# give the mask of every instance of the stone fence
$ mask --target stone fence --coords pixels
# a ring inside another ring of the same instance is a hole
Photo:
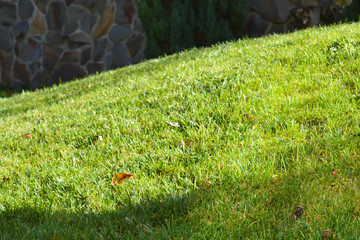
[[[248,0],[248,15],[246,24],[243,30],[244,35],[251,37],[256,37],[273,33],[284,33],[298,29],[336,22],[341,6],[350,5],[352,1],[350,0],[341,0],[343,1],[335,0]]]
[[[144,59],[144,50],[146,42],[146,36],[137,13],[137,8],[135,0],[13,0],[11,1],[0,1],[0,86],[14,88],[30,88],[34,89],[67,81],[105,70],[112,69],[139,62]]]
[[[146,36],[137,12],[136,0],[0,0],[0,87],[36,89],[45,86],[49,86],[98,72],[124,66],[142,61],[145,57],[144,53],[146,42]],[[336,16],[337,4],[338,0],[248,0],[248,17],[242,33],[250,37],[255,37],[271,33],[284,33],[295,29],[322,24],[321,16],[325,13],[328,18],[333,10]],[[351,3],[351,0],[341,0],[347,2]]]

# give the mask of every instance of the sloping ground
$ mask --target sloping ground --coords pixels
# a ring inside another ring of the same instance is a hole
[[[190,239],[319,239],[324,230],[331,229],[333,238],[342,239],[360,239],[360,164],[359,160],[360,138],[360,85],[359,80],[360,24],[352,24],[297,32],[293,34],[238,41],[203,49],[196,49],[95,76],[36,92],[25,92],[0,101],[0,236],[4,239],[111,239],[115,238]],[[110,185],[111,178],[119,172],[131,172],[137,176],[116,187]],[[293,213],[298,205],[304,206],[304,213],[298,220],[294,220]]]

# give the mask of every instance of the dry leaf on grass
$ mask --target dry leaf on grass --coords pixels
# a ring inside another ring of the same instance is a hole
[[[31,138],[31,134],[29,133],[27,133],[25,134],[21,137],[26,138],[28,139]]]
[[[117,185],[121,185],[124,180],[128,178],[135,177],[135,175],[131,173],[122,172],[122,173],[114,175],[114,177],[113,177],[110,185],[116,186]]]
[[[249,122],[251,119],[250,115],[246,114],[244,114],[244,117],[247,122]]]
[[[302,206],[298,206],[296,210],[297,211],[295,211],[293,216],[295,220],[297,220],[303,215],[304,211],[303,207]]]
[[[328,229],[324,231],[323,232],[321,236],[322,239],[331,239],[333,236],[333,231],[329,229]]]

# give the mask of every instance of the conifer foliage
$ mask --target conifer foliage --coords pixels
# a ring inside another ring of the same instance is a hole
[[[240,37],[240,33],[241,29],[244,24],[246,15],[246,0],[239,0],[235,1],[231,0],[142,0],[139,4],[139,13],[148,37],[148,43],[146,51],[146,57],[151,58],[180,51],[183,49],[194,47],[208,46],[215,43],[223,41],[230,40]]]

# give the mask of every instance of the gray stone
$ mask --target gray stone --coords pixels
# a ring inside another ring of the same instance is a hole
[[[65,1],[67,5],[68,6],[72,4],[75,0],[65,0]]]
[[[116,67],[114,58],[111,54],[107,54],[104,58],[105,69],[108,70],[115,69]]]
[[[130,55],[133,57],[135,56],[137,52],[141,47],[145,45],[145,37],[141,34],[135,34],[129,38],[126,43],[126,46],[129,51]]]
[[[18,56],[19,58],[21,47],[22,47],[22,43],[20,42],[15,42],[14,48],[14,52],[17,58]]]
[[[61,35],[60,32],[54,31],[48,31],[45,35],[44,43],[48,45],[53,45],[53,46],[62,44],[63,42],[64,44],[64,39]]]
[[[0,25],[5,26],[12,26],[16,21],[16,6],[14,3],[1,1],[0,4]]]
[[[30,27],[28,22],[26,21],[22,22],[18,22],[15,24],[13,26],[12,30],[15,37],[17,41],[21,42],[22,41],[25,39],[26,35],[29,30]]]
[[[92,41],[92,40],[91,36],[84,32],[76,32],[69,35],[70,40],[74,42],[85,43],[91,43]]]
[[[328,8],[335,5],[336,4],[336,0],[288,0],[292,3],[297,6],[306,7],[313,6],[317,7],[321,7]]]
[[[0,26],[0,50],[7,51],[11,51],[13,43],[13,39],[11,34],[9,30],[5,27]]]
[[[93,0],[93,5],[92,9],[93,11],[99,13],[103,13],[107,8],[108,10],[109,5],[107,0]]]
[[[32,89],[36,89],[41,88],[45,86],[50,86],[54,84],[51,81],[51,76],[49,72],[45,70],[38,70],[35,75],[34,74],[32,78],[30,84]]]
[[[129,5],[125,5],[121,6],[117,5],[117,9],[115,18],[115,22],[118,24],[124,25],[125,24],[131,24],[136,11],[133,5],[131,4],[127,4]]]
[[[77,0],[73,3],[87,8],[91,8],[92,6],[92,4],[93,0]]]
[[[76,51],[68,51],[64,53],[60,60],[60,62],[61,62],[65,63],[63,62],[76,63],[79,59],[79,53]]]
[[[72,41],[69,37],[66,42],[67,47],[70,49],[76,49],[81,47],[87,44],[85,43],[80,42],[76,42]]]
[[[91,47],[85,47],[87,48],[82,49],[80,56],[80,64],[83,65],[91,59]]]
[[[132,58],[132,63],[135,64],[136,64],[145,60],[145,56],[143,51],[138,51],[136,55]]]
[[[78,27],[78,22],[74,20],[75,21],[70,21],[64,24],[63,31],[62,29],[61,36],[66,37],[67,37],[71,34],[75,32],[75,31]]]
[[[96,73],[99,72],[103,71],[103,65],[99,63],[90,62],[92,63],[88,63],[87,66],[87,70],[88,74],[90,74],[91,75]]]
[[[122,10],[122,5],[120,4],[116,4],[116,10],[115,19],[115,23],[120,25],[129,24],[129,22],[125,15],[125,13],[123,9]]]
[[[53,82],[57,84],[61,82],[66,82],[77,78],[81,78],[85,76],[86,74],[80,67],[74,64],[66,63],[57,67],[54,71],[51,77]]]
[[[88,33],[90,33],[90,32],[96,23],[97,17],[97,16],[92,14],[86,13],[80,21],[80,28],[84,31]]]
[[[42,13],[45,13],[46,9],[46,6],[53,0],[33,0],[33,1],[38,8]]]
[[[329,8],[337,4],[338,1],[334,0],[317,0],[318,5],[314,5],[314,6],[326,8]]]
[[[36,39],[32,38],[28,38],[26,42],[22,44],[19,55],[20,59],[24,62],[34,62],[38,60],[41,56],[42,51],[41,50],[41,44]]]
[[[122,40],[126,37],[131,33],[131,28],[128,26],[116,25],[112,27],[109,33],[109,39],[114,43],[116,43]]]
[[[252,13],[248,15],[247,21],[245,27],[243,31],[244,35],[248,36],[249,37],[258,37],[264,34],[268,28],[269,23],[263,20],[259,15],[255,13]]]
[[[109,43],[107,39],[108,38],[101,38],[94,41],[93,52],[93,59],[94,61],[98,61],[101,60],[104,54],[106,48]]]
[[[252,1],[250,7],[251,9],[260,15],[265,20],[274,23],[286,23],[288,19],[290,12],[295,6],[287,1],[262,0],[260,1]]]
[[[303,0],[289,0],[289,2],[297,6],[300,6],[301,5],[301,1]]]
[[[30,76],[33,76],[40,68],[41,64],[38,62],[33,62],[35,63],[31,63],[27,65],[28,73],[29,71]]]
[[[0,79],[2,83],[7,83],[11,80],[11,71],[13,60],[14,59],[13,54],[6,52],[1,52],[0,50],[0,63],[1,77]]]
[[[44,46],[43,51],[43,67],[47,69],[52,70],[56,65],[63,51],[63,49],[59,47],[54,47]]]
[[[17,61],[16,61],[14,65],[13,74],[14,78],[21,80],[21,81],[23,85],[27,85],[27,84],[29,80],[29,73],[27,72],[26,65],[24,64],[22,64]]]
[[[83,15],[87,13],[86,8],[83,7],[79,5],[73,4],[68,8],[67,15],[70,20],[77,20],[82,19]]]
[[[115,65],[118,67],[122,67],[131,64],[131,60],[126,48],[125,49],[124,45],[120,42],[113,46],[112,51],[114,58]]]
[[[144,31],[141,20],[139,20],[141,19],[137,16],[133,18],[133,21],[132,26],[133,30],[139,31],[142,32]]]
[[[58,31],[62,31],[61,30],[67,19],[66,12],[66,7],[64,3],[62,2],[53,2],[48,6],[48,10],[46,12],[46,20],[48,28],[48,30]]]
[[[18,7],[18,16],[22,19],[27,19],[32,17],[34,11],[34,7],[33,3],[29,0],[19,0]]]

